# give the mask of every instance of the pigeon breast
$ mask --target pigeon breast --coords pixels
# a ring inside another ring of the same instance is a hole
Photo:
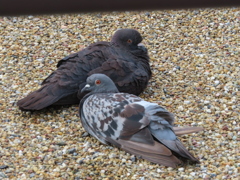
[[[126,93],[126,97],[122,96],[121,97],[122,93],[100,93],[89,96],[84,102],[81,112],[81,119],[85,122],[82,124],[85,124],[95,131],[92,135],[95,137],[101,137],[101,142],[105,144],[109,144],[104,138],[108,136],[115,139],[116,139],[125,133],[122,132],[123,127],[127,121],[125,113],[123,110],[125,106],[129,105],[131,103],[141,101],[141,99],[135,96]],[[134,122],[134,128],[138,130],[141,126],[140,122],[137,127]],[[143,115],[138,115],[138,120],[142,119]],[[136,123],[137,122],[136,117],[134,117]],[[96,131],[97,135],[94,135]],[[129,118],[131,119],[131,115]]]

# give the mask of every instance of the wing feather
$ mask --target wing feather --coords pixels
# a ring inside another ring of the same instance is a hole
[[[95,94],[90,96],[86,99],[82,108],[82,114],[94,114],[95,116],[87,120],[82,120],[82,122],[88,127],[84,128],[89,131],[92,135],[105,144],[112,144],[132,154],[139,156],[152,162],[168,166],[175,167],[182,162],[178,158],[173,155],[171,151],[165,146],[154,140],[152,135],[150,131],[147,126],[149,125],[150,121],[146,117],[145,113],[145,109],[142,105],[138,104],[134,104],[134,101],[139,102],[139,98],[132,95],[120,93],[116,94],[106,93],[101,94]],[[111,114],[108,108],[109,104],[112,104],[111,108],[112,112]],[[94,109],[98,109],[98,112],[95,112]],[[86,118],[81,115],[81,119]],[[100,122],[98,126],[96,121]]]
[[[194,133],[205,130],[201,127],[173,127],[173,129],[176,135],[179,136],[187,134]]]
[[[87,72],[100,66],[106,59],[104,54],[100,51],[98,44],[95,44],[95,46],[91,46],[91,48],[85,48],[85,49],[67,57],[59,61],[57,67],[59,68],[49,75],[42,83],[42,87],[39,89],[31,93],[27,96],[16,103],[22,110],[39,110],[53,104],[57,105],[60,104],[72,104],[79,103],[79,100],[77,96],[77,93],[79,89],[85,82],[88,76]],[[99,46],[103,47],[103,43]],[[107,50],[107,44],[104,44],[106,47]],[[68,97],[67,99],[63,97]],[[82,95],[78,97],[82,97]],[[62,98],[64,99],[61,101]],[[105,52],[108,53],[108,51]]]

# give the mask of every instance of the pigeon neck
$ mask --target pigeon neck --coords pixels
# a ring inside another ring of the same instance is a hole
[[[111,40],[110,45],[113,46],[119,47],[120,46],[119,43],[117,43],[113,41],[112,42]]]

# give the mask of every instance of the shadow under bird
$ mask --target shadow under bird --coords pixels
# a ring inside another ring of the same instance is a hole
[[[145,89],[152,74],[150,69],[148,51],[141,43],[142,37],[138,31],[133,29],[120,29],[115,32],[110,42],[103,41],[91,44],[86,48],[76,53],[69,55],[58,62],[57,69],[44,80],[41,85],[41,88],[31,93],[24,98],[18,101],[17,104],[21,110],[40,110],[51,105],[59,105],[76,104],[80,102],[80,100],[85,94],[80,94],[77,98],[77,92],[82,89],[85,85],[87,77],[92,74],[99,73],[109,76],[115,83],[120,92],[125,92],[138,95]]]
[[[188,160],[194,163],[199,163],[199,160],[192,155],[183,145],[176,135],[179,135],[196,132],[203,130],[201,127],[173,127],[174,119],[173,114],[157,104],[145,101],[139,97],[132,94],[124,93],[120,93],[111,79],[103,74],[94,74],[87,78],[87,83],[81,92],[88,92],[80,102],[79,112],[82,124],[86,131],[104,144],[114,145],[124,150],[129,153],[133,154],[154,163],[172,167],[182,164],[182,161]]]

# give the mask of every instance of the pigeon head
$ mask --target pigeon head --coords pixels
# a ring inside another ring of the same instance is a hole
[[[117,93],[119,92],[116,86],[112,80],[107,76],[103,74],[93,74],[87,78],[85,87],[81,90],[81,93],[85,92],[98,93]]]
[[[141,44],[140,44],[142,40],[142,37],[138,31],[133,29],[120,29],[116,31],[113,36],[111,42],[120,45],[121,47],[125,47],[131,49],[137,49],[139,45],[140,46],[144,46]]]

